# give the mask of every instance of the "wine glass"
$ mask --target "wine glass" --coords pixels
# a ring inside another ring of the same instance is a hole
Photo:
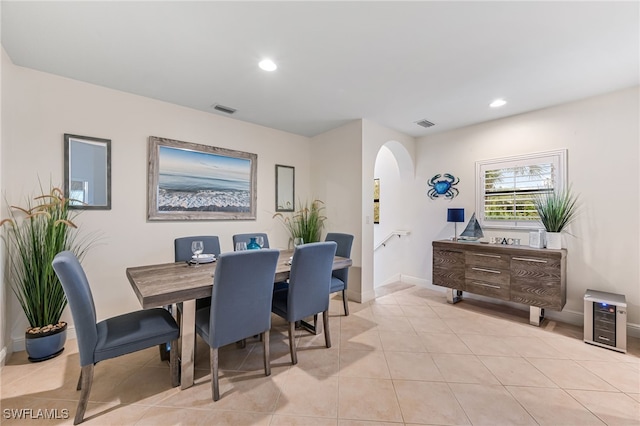
[[[262,236],[257,236],[256,239],[257,244],[259,245],[261,249],[264,247],[264,237]]]
[[[238,251],[247,250],[247,243],[245,242],[236,242],[235,247],[235,251]]]
[[[295,248],[305,243],[302,237],[295,237],[293,243]]]
[[[200,266],[199,265],[199,258],[200,254],[202,254],[204,249],[203,242],[203,241],[198,240],[192,242],[191,249],[196,259],[196,267]]]

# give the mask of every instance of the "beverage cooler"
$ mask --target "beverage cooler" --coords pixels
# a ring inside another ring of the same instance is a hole
[[[584,341],[587,343],[621,352],[626,353],[626,340],[627,306],[625,296],[621,295],[593,290],[587,290],[584,297]]]

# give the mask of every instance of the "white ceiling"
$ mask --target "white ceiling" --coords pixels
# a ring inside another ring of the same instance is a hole
[[[216,103],[238,109],[233,118],[312,137],[354,119],[365,118],[415,137],[529,111],[639,84],[640,28],[639,2],[362,2],[215,2],[211,1],[133,2],[28,2],[1,1],[1,43],[15,64],[216,114],[212,107]],[[280,68],[269,74],[256,66],[263,57],[271,57]],[[489,109],[488,103],[499,96],[510,102],[500,109]],[[437,125],[427,130],[414,123],[424,118]]]

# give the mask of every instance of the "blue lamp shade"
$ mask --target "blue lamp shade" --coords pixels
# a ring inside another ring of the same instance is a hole
[[[449,208],[447,212],[447,222],[464,222],[464,209],[462,208]]]

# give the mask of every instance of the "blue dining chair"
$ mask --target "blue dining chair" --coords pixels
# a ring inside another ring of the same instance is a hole
[[[74,421],[74,426],[82,422],[87,405],[92,385],[94,373],[94,365],[98,362],[169,342],[175,348],[180,334],[179,327],[169,312],[161,308],[141,310],[124,314],[97,322],[96,312],[91,290],[85,273],[76,256],[71,251],[65,251],[56,255],[52,263],[53,268],[62,285],[70,307],[75,326],[80,358],[81,372],[77,388],[81,393]],[[178,359],[176,351],[171,350],[170,358],[171,386],[179,386]]]
[[[219,240],[218,236],[191,236],[187,237],[182,237],[174,239],[174,262],[182,262],[191,261],[193,254],[191,248],[192,241],[203,241],[204,248],[203,253],[208,254],[213,254],[217,257],[221,252]],[[196,309],[211,305],[210,304],[210,298],[196,299]]]
[[[212,378],[212,398],[214,402],[220,399],[218,376],[218,349],[223,346],[261,334],[264,350],[264,361],[265,375],[270,375],[269,346],[269,333],[271,326],[271,304],[273,292],[273,285],[279,254],[279,250],[264,249],[222,253],[218,258],[213,283],[211,306],[196,310],[196,331],[210,347],[210,366]]]
[[[292,364],[297,364],[297,358],[294,338],[296,322],[322,312],[326,348],[330,348],[331,344],[328,318],[329,294],[332,268],[337,246],[337,242],[321,242],[305,244],[297,247],[294,252],[292,262],[288,288],[283,290],[275,290],[273,295],[272,312],[288,321],[289,325],[289,341]]]
[[[344,306],[345,316],[349,315],[347,291],[348,281],[349,267],[333,271],[331,281],[330,293],[341,291]],[[327,233],[325,241],[333,241],[337,243],[336,256],[350,258],[352,246],[354,239],[353,235],[342,233]]]
[[[221,253],[220,245],[218,236],[190,236],[186,237],[182,237],[174,239],[174,262],[184,262],[192,259],[191,245],[193,241],[203,241],[204,249],[203,253],[208,254],[213,254],[217,256]]]
[[[262,236],[264,240],[264,244],[262,248],[270,248],[269,244],[268,235],[265,233],[246,233],[242,234],[236,234],[232,236],[234,249],[235,249],[236,243],[240,242],[244,242],[248,244],[250,242],[250,238],[255,237]]]

